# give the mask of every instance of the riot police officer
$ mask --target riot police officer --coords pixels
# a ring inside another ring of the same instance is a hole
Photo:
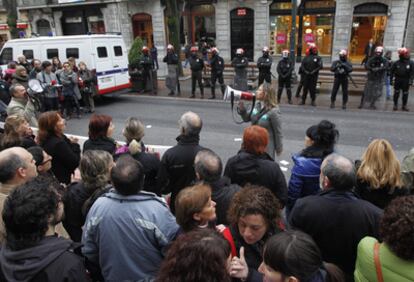
[[[203,59],[199,58],[197,52],[198,54],[198,47],[194,46],[190,49],[191,54],[189,60],[191,70],[192,90],[192,94],[189,98],[195,98],[196,81],[198,83],[200,90],[200,94],[202,100],[204,97],[204,90],[202,80],[202,72],[204,68],[204,63]]]
[[[219,50],[215,47],[214,46],[211,50],[212,56],[210,61],[211,71],[211,95],[210,99],[215,99],[215,89],[217,79],[220,85],[222,94],[224,95],[225,89],[226,87],[224,83],[223,74],[224,67],[225,67],[223,58],[219,55]]]
[[[365,65],[365,67],[368,72],[368,79],[361,100],[361,105],[357,108],[362,108],[366,102],[370,104],[370,109],[376,110],[375,102],[382,96],[385,76],[388,68],[388,61],[383,56],[383,52],[384,50],[382,46],[375,47],[374,56],[369,59]]]
[[[142,55],[139,64],[142,70],[143,82],[143,88],[142,93],[145,92],[145,91],[147,87],[147,83],[150,83],[151,93],[155,95],[154,89],[153,78],[152,74],[153,63],[149,53],[149,49],[147,46],[143,46],[142,51]]]
[[[257,67],[259,70],[259,83],[258,81],[259,86],[265,81],[270,84],[271,82],[271,68],[273,60],[272,59],[269,55],[269,49],[266,45],[262,50],[263,56],[258,59],[257,63]]]
[[[304,58],[301,65],[303,74],[304,75],[303,82],[303,86],[304,90],[302,98],[301,105],[305,105],[307,94],[309,91],[312,100],[311,105],[316,106],[315,99],[316,101],[316,87],[318,78],[319,70],[323,68],[322,58],[318,54],[318,48],[314,45],[309,45],[309,55]]]
[[[244,51],[241,47],[236,50],[236,55],[232,62],[232,66],[233,66],[235,71],[234,86],[235,89],[243,91],[248,91],[247,74],[248,59],[247,58],[242,55],[244,55]]]
[[[294,66],[291,61],[289,57],[289,53],[290,54],[288,50],[283,50],[282,53],[282,58],[278,63],[277,67],[278,79],[278,88],[277,99],[279,104],[281,100],[281,96],[284,88],[286,88],[286,90],[288,98],[288,103],[292,105],[292,98],[291,85],[292,73],[294,69]]]
[[[179,62],[178,55],[175,53],[173,45],[169,44],[168,43],[167,50],[167,54],[163,59],[163,63],[167,63],[168,73],[167,77],[166,78],[166,86],[170,91],[168,95],[171,96],[175,95],[175,91],[177,87],[178,89],[178,94],[180,94],[180,88],[178,78],[178,64]]]
[[[401,89],[403,94],[402,97],[402,111],[410,111],[407,107],[408,98],[409,92],[409,87],[413,84],[414,74],[414,62],[410,58],[410,53],[409,49],[405,48],[400,48],[398,51],[399,56],[399,60],[393,63],[390,74],[391,78],[391,85],[394,85],[394,111],[398,110],[398,101]],[[395,80],[393,80],[395,76]]]
[[[343,102],[342,103],[342,109],[346,110],[346,106],[348,99],[348,78],[353,69],[352,65],[347,59],[347,50],[344,49],[339,52],[339,60],[337,60],[332,63],[331,70],[334,74],[335,80],[334,78],[334,83],[331,95],[331,103],[330,107],[335,109],[336,96],[340,86],[342,87]]]

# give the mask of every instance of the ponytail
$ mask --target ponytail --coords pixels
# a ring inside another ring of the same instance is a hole
[[[128,149],[131,155],[134,155],[141,152],[142,151],[142,147],[140,142],[139,142],[135,139],[134,139],[129,143],[128,148]]]

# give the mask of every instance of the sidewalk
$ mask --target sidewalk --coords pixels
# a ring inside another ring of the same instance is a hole
[[[184,69],[184,76],[180,78],[181,92],[181,96],[168,96],[169,91],[165,86],[165,78],[161,77],[158,80],[158,87],[157,96],[162,97],[167,97],[181,99],[190,97],[191,93],[191,81],[189,69]],[[330,108],[330,97],[332,84],[327,84],[325,83],[317,95],[316,102],[317,107],[326,108]],[[377,111],[393,111],[393,100],[386,101],[385,97],[386,93],[384,86],[383,95],[376,103]],[[358,107],[360,103],[361,94],[350,93],[347,106],[347,110],[359,110]],[[414,112],[414,93],[413,88],[411,88],[409,97],[408,106],[411,112]],[[336,106],[335,110],[341,110],[342,102],[342,93],[340,89],[336,99]],[[294,98],[298,84],[293,84],[292,87],[293,105],[298,105],[301,100]],[[204,99],[207,100],[211,95],[211,87],[204,87]],[[222,98],[220,87],[216,83],[216,100],[221,100]],[[288,105],[286,90],[283,91],[281,105]],[[200,99],[200,92],[197,84],[196,93],[196,99]],[[306,107],[309,107],[311,101],[308,93],[306,104]],[[277,89],[277,80],[273,79],[271,84]],[[131,95],[146,95],[150,96],[150,93],[141,94],[130,92]],[[399,101],[399,112],[401,112],[402,101],[400,96]],[[231,85],[232,81],[225,80],[225,84]],[[393,88],[390,92],[393,93]]]

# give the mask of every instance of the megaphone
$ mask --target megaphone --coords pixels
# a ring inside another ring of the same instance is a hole
[[[255,93],[244,91],[234,89],[229,86],[227,86],[223,98],[223,100],[228,101],[234,101],[245,100],[249,101],[254,100],[255,94]]]

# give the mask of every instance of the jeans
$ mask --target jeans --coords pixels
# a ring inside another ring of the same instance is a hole
[[[386,89],[386,97],[389,98],[391,97],[391,89],[390,80],[390,76],[386,75],[385,79]]]

